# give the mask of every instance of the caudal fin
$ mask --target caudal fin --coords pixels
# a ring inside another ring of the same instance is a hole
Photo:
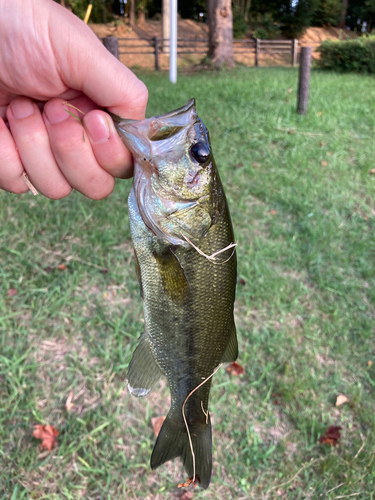
[[[194,459],[193,457],[188,435],[186,428],[176,425],[168,413],[161,429],[154,447],[151,458],[151,468],[155,469],[166,462],[180,456],[189,479],[195,476],[200,487],[206,489],[209,485],[211,479],[212,467],[212,434],[210,418],[208,414],[207,424],[200,424],[189,427],[194,455]]]

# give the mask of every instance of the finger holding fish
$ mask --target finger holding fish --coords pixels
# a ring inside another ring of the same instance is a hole
[[[28,188],[21,177],[26,172],[31,182],[40,193],[52,199],[58,199],[67,196],[74,188],[92,199],[99,199],[108,196],[113,190],[115,177],[128,178],[132,175],[133,165],[131,154],[120,139],[109,115],[102,111],[87,97],[81,96],[68,102],[58,98],[44,103],[34,101],[25,97],[16,97],[8,106],[6,115],[7,123],[0,119],[0,145],[2,153],[0,159],[0,188],[19,194],[27,192]]]

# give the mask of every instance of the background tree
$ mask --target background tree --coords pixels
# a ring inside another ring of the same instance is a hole
[[[313,15],[311,21],[314,26],[337,26],[340,20],[342,13],[343,4],[342,0],[320,0],[317,5]]]
[[[227,66],[232,68],[234,65],[233,48],[233,24],[231,0],[208,0],[209,39],[209,47],[208,56],[217,67]]]

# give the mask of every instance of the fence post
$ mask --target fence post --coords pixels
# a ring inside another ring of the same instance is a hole
[[[155,56],[155,70],[158,71],[159,69],[159,40],[157,36],[154,37]]]
[[[257,37],[256,41],[255,54],[255,66],[258,67],[259,63],[260,41]]]
[[[301,50],[300,62],[299,77],[298,99],[297,108],[297,114],[307,114],[308,100],[309,86],[310,70],[312,50],[312,47],[302,47]]]
[[[103,44],[118,60],[119,58],[119,49],[118,38],[112,36],[108,36],[104,38],[103,39]]]
[[[295,67],[297,63],[298,44],[298,39],[293,39],[292,44],[292,66]]]

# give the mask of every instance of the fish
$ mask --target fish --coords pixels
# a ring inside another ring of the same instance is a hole
[[[188,482],[206,489],[210,484],[212,472],[212,431],[208,405],[212,376],[221,364],[235,361],[239,353],[233,311],[235,296],[237,265],[233,228],[225,194],[213,156],[208,130],[197,115],[195,99],[190,99],[184,106],[168,113],[140,121],[128,120],[113,116],[117,132],[134,157],[134,178],[128,201],[129,218],[139,285],[144,305],[145,331],[140,338],[129,365],[127,375],[128,388],[131,394],[138,397],[146,396],[162,376],[166,376],[171,396],[171,406],[159,433],[151,457],[151,468],[155,469],[170,460],[180,457],[188,476]]]

